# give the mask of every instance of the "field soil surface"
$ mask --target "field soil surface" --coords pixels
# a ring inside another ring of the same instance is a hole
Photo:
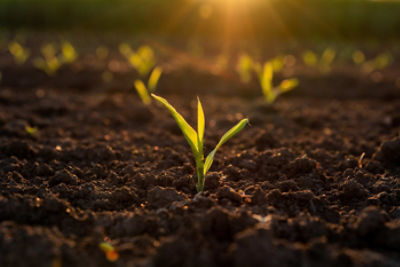
[[[157,93],[168,99],[192,125],[196,125],[196,95],[200,96],[206,116],[205,152],[211,151],[223,133],[241,119],[248,117],[251,124],[217,151],[214,164],[206,178],[205,192],[196,193],[194,161],[189,147],[169,113],[155,102],[147,107],[142,104],[131,86],[135,75],[133,71],[115,73],[113,81],[106,83],[101,81],[102,67],[90,69],[88,63],[76,62],[73,67],[63,67],[55,77],[48,77],[28,64],[16,67],[9,56],[3,52],[1,69],[3,76],[0,87],[0,266],[239,266],[400,266],[400,90],[385,80],[375,83],[358,73],[334,71],[316,75],[299,72],[300,87],[269,106],[264,103],[256,83],[245,87],[229,76],[220,77],[186,68],[167,71],[161,80]],[[102,242],[110,243],[119,255],[113,263],[99,247]]]

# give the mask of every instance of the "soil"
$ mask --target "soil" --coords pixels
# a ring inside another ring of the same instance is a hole
[[[229,75],[216,75],[205,72],[196,72],[190,67],[167,71],[161,80],[158,93],[166,98],[195,126],[196,94],[200,95],[206,114],[206,152],[211,151],[224,132],[242,118],[248,117],[251,124],[221,148],[206,179],[205,192],[196,193],[194,163],[189,147],[172,118],[164,109],[154,103],[148,107],[142,104],[131,87],[135,74],[133,70],[115,72],[113,82],[107,83],[101,81],[102,68],[91,68],[83,60],[62,68],[56,77],[48,77],[28,64],[16,67],[6,52],[0,55],[2,77],[0,93],[0,266],[280,266],[400,266],[400,89],[395,87],[393,82],[385,79],[377,83],[354,71],[334,70],[330,73],[314,75],[298,72],[301,86],[268,107],[259,95],[257,84],[241,85]],[[102,241],[111,244],[120,257],[115,261],[109,261],[99,246]],[[26,131],[27,126],[37,128],[36,132]],[[385,78],[398,70],[393,67]]]

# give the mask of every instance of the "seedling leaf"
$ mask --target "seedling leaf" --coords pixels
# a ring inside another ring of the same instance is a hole
[[[243,129],[248,122],[248,119],[243,119],[233,127],[223,135],[216,147],[216,149],[218,149],[231,138]]]
[[[223,135],[219,142],[216,146],[215,149],[210,152],[205,161],[204,172],[204,174],[206,174],[211,166],[212,165],[214,156],[217,150],[225,143],[231,138],[243,129],[248,122],[248,119],[243,119],[233,127]]]
[[[149,78],[148,83],[148,88],[150,92],[154,92],[157,86],[159,80],[162,73],[162,69],[159,67],[155,67],[152,72]]]
[[[140,80],[135,80],[134,85],[139,95],[139,96],[143,102],[143,103],[147,105],[151,103],[151,99],[149,95],[146,87],[144,83]]]
[[[273,77],[273,68],[272,64],[267,62],[266,64],[265,62],[263,69],[260,79],[261,86],[263,91],[263,93],[268,99],[268,94],[269,96],[272,92],[273,87],[272,83]]]
[[[197,128],[199,140],[202,144],[204,136],[205,122],[204,112],[199,98],[198,99],[198,126]]]
[[[185,138],[189,144],[193,152],[196,156],[199,155],[198,144],[198,137],[196,132],[186,121],[175,109],[167,100],[154,94],[150,95],[154,98],[170,111],[171,115],[173,116],[182,132]]]
[[[282,81],[279,87],[280,89],[280,93],[284,93],[289,91],[293,89],[298,86],[299,83],[297,79],[293,78],[294,79],[286,79]]]

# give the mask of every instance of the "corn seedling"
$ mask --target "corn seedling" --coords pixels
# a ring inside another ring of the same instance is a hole
[[[362,51],[358,50],[357,50],[353,52],[352,57],[353,61],[356,65],[360,65],[364,63],[365,63],[365,59],[366,59],[365,55]]]
[[[139,96],[144,104],[147,105],[151,103],[151,99],[150,94],[155,91],[162,73],[162,69],[159,67],[155,67],[150,75],[149,80],[148,78],[147,87],[143,81],[138,79],[134,81],[134,85]]]
[[[28,59],[30,55],[30,51],[22,46],[21,44],[15,41],[10,43],[8,48],[10,53],[14,58],[15,62],[20,65],[21,64],[25,63],[27,59]]]
[[[56,45],[52,43],[49,43],[41,47],[41,51],[42,57],[36,58],[34,59],[33,64],[35,67],[45,72],[47,75],[52,76],[56,73],[63,64],[70,64],[74,62],[77,58],[77,54],[74,48],[71,43],[67,42],[62,42],[60,49],[60,53],[59,53]]]
[[[383,53],[370,60],[366,61],[364,60],[361,65],[361,70],[366,73],[370,73],[375,71],[378,70],[382,70],[389,66],[392,60],[392,58],[390,54],[388,53]]]
[[[57,56],[56,53],[57,52],[54,44],[50,43],[43,46],[42,45],[41,52],[43,57],[34,59],[33,64],[35,67],[45,72],[47,75],[52,76],[56,73],[59,68],[61,67],[62,63]]]
[[[76,60],[77,56],[76,50],[75,49],[71,43],[67,42],[63,42],[61,46],[62,58],[63,59],[62,61],[69,64],[74,62]]]
[[[189,144],[192,150],[193,155],[195,159],[197,176],[197,185],[196,187],[198,192],[202,192],[204,189],[205,177],[213,162],[215,154],[219,148],[231,138],[243,129],[248,122],[248,119],[243,119],[228,131],[224,134],[216,146],[208,155],[204,161],[203,147],[205,124],[205,119],[203,109],[200,101],[198,98],[197,105],[198,110],[197,127],[197,132],[187,123],[183,116],[178,113],[173,106],[169,104],[167,100],[161,97],[152,94],[150,95],[163,105],[171,114],[175,120],[177,124],[181,130],[186,140]]]
[[[247,54],[243,54],[239,56],[238,62],[236,68],[237,72],[239,73],[240,79],[243,83],[247,83],[250,82],[253,68],[253,62],[252,58],[248,55]]]
[[[125,56],[133,68],[138,72],[140,76],[144,77],[148,75],[153,67],[155,66],[156,62],[154,53],[153,49],[149,46],[142,46],[137,49],[137,51],[132,50],[128,44],[124,43],[119,46],[119,48],[120,52]]]
[[[298,80],[294,78],[290,79],[286,79],[281,82],[278,86],[273,86],[273,78],[274,70],[273,66],[271,62],[266,62],[262,69],[259,73],[259,81],[266,101],[269,105],[274,102],[278,96],[291,90],[298,86]]]
[[[27,126],[26,125],[25,130],[29,135],[34,137],[35,136],[38,134],[38,129],[35,127]]]
[[[315,67],[319,69],[320,71],[325,72],[329,72],[331,69],[331,65],[334,59],[335,59],[336,53],[332,48],[326,48],[323,52],[320,58],[318,58],[317,54],[310,50],[305,51],[302,55],[303,61],[305,64],[311,67]]]

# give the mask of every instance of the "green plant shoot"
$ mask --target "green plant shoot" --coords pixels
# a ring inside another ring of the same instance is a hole
[[[316,67],[322,72],[329,72],[331,69],[331,65],[335,58],[336,54],[335,50],[331,48],[326,48],[319,59],[318,58],[317,54],[310,50],[305,51],[302,55],[303,61],[305,64],[311,67]]]
[[[150,75],[149,79],[148,80],[147,87],[143,81],[138,79],[134,81],[134,86],[138,94],[142,101],[145,105],[149,105],[151,103],[151,99],[150,94],[156,90],[158,83],[162,73],[162,71],[161,67],[155,67]]]
[[[377,70],[382,70],[389,66],[392,61],[392,58],[390,54],[388,53],[381,53],[374,58],[367,61],[364,61],[361,65],[361,70],[367,74]]]
[[[22,45],[15,41],[9,44],[9,51],[12,55],[13,56],[16,63],[18,64],[22,64],[26,62],[30,55],[30,51],[29,50],[24,48]]]
[[[219,148],[231,138],[243,129],[248,122],[248,119],[243,119],[228,131],[224,134],[216,146],[208,155],[204,161],[203,147],[204,141],[205,119],[203,109],[199,98],[197,102],[198,109],[197,128],[197,132],[191,127],[181,115],[177,112],[173,106],[169,104],[167,100],[163,98],[153,94],[150,95],[159,102],[166,108],[167,108],[175,120],[177,124],[181,130],[186,140],[189,144],[192,150],[195,160],[196,165],[197,181],[197,185],[196,187],[198,192],[202,192],[204,189],[205,177],[207,173],[212,165],[214,158],[215,154]]]
[[[239,74],[240,78],[243,83],[247,83],[250,82],[251,78],[251,74],[253,67],[253,61],[251,57],[246,54],[243,54],[239,57],[238,62],[236,69]]]
[[[59,59],[56,54],[56,48],[54,44],[50,43],[45,45],[41,48],[41,52],[43,56],[43,58],[35,58],[33,61],[33,65],[37,68],[45,72],[47,75],[52,76],[56,73],[59,68],[61,67],[62,63]]]
[[[137,49],[137,51],[132,50],[128,43],[123,43],[119,45],[119,50],[125,57],[129,62],[134,69],[136,69],[140,76],[144,77],[148,75],[153,67],[155,66],[156,62],[154,53],[153,49],[149,46],[142,46]]]
[[[67,42],[63,42],[61,46],[62,58],[65,63],[72,63],[76,60],[77,56],[76,50],[75,49],[71,43]]]
[[[281,82],[279,86],[275,87],[273,84],[273,80],[274,68],[271,62],[264,63],[264,65],[259,75],[259,79],[263,94],[267,103],[270,104],[274,102],[278,96],[291,90],[298,86],[298,80],[294,78],[290,79],[286,79]]]

